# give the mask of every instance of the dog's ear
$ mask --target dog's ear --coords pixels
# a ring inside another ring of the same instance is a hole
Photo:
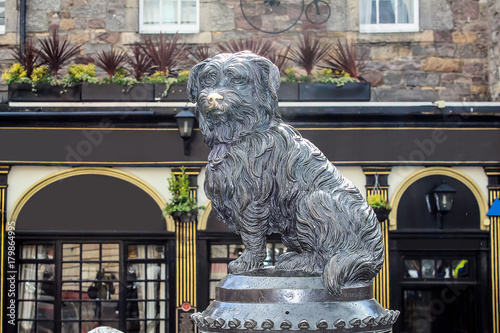
[[[277,100],[277,93],[280,86],[280,74],[279,70],[271,61],[267,59],[262,57],[258,57],[257,60],[259,66],[263,69],[263,73],[268,77],[262,77],[263,81],[267,83],[267,86],[273,98]]]
[[[187,90],[188,100],[193,103],[197,103],[198,93],[198,80],[199,74],[201,71],[209,61],[209,59],[208,59],[199,63],[193,67],[190,71],[187,83]]]

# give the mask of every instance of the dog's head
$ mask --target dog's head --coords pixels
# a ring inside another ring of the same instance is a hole
[[[210,146],[217,142],[230,143],[237,141],[240,137],[254,132],[259,129],[265,129],[273,123],[281,119],[277,107],[277,93],[280,83],[279,69],[267,59],[247,51],[232,54],[221,54],[198,64],[191,69],[187,86],[187,91],[190,102],[197,103],[196,114],[206,142]]]

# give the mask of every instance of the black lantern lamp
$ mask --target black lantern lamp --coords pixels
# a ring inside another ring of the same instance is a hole
[[[439,229],[442,229],[443,223],[443,215],[444,215],[451,211],[456,191],[456,189],[451,186],[444,181],[440,185],[433,190],[433,195],[436,207],[436,221]],[[432,213],[430,206],[429,198],[427,195],[427,199],[429,208],[429,212]]]
[[[190,148],[189,143],[192,136],[193,127],[194,127],[195,116],[186,106],[182,111],[175,115],[175,119],[176,119],[180,137],[184,140],[184,155],[190,155]]]

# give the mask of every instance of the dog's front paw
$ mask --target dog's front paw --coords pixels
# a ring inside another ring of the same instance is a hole
[[[245,250],[241,256],[237,259],[229,263],[228,268],[228,272],[234,274],[241,273],[261,268],[263,267],[263,261],[259,259],[259,257],[249,251]]]

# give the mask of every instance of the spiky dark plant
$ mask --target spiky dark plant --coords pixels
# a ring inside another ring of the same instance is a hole
[[[144,39],[144,43],[142,46],[144,52],[151,57],[154,69],[160,72],[167,73],[167,69],[171,73],[176,69],[181,56],[187,45],[179,43],[179,37],[177,33],[170,38],[167,38],[166,34],[161,33],[153,38],[147,35]]]
[[[108,75],[111,79],[114,76],[117,69],[122,68],[125,63],[127,56],[126,52],[124,50],[120,50],[112,49],[113,50],[99,52],[96,54],[95,65],[104,70]]]
[[[294,60],[301,67],[305,70],[308,76],[311,76],[312,70],[327,56],[329,51],[331,47],[331,43],[325,44],[321,42],[319,38],[311,38],[310,34],[305,34],[298,44],[297,49],[291,49],[290,51],[292,60]]]
[[[264,57],[269,58],[274,51],[274,45],[272,41],[268,40],[249,38],[244,39],[240,38],[241,39],[221,43],[217,44],[218,50],[224,53],[234,53],[247,50]]]
[[[132,55],[128,55],[127,60],[130,67],[128,70],[134,78],[138,81],[142,79],[152,66],[152,58],[147,55],[143,50],[142,45],[137,42],[131,45]]]
[[[357,48],[354,41],[346,41],[345,47],[338,39],[336,47],[335,45],[332,52],[325,60],[327,66],[333,70],[343,71],[349,74],[351,77],[360,81],[366,81],[361,75],[363,70],[367,64],[365,54],[358,60]]]
[[[80,53],[81,47],[80,45],[71,44],[68,40],[60,38],[57,30],[52,30],[51,35],[40,40],[40,51],[39,56],[42,61],[42,64],[46,64],[52,72],[55,77],[61,68],[74,57]]]
[[[24,67],[26,71],[27,77],[31,77],[33,70],[36,66],[37,61],[39,56],[39,51],[33,44],[32,39],[28,39],[23,43],[23,47],[19,46],[15,46],[11,47],[12,54],[15,59]]]
[[[210,51],[211,47],[209,43],[206,43],[202,44],[197,44],[193,49],[189,49],[189,53],[192,57],[195,63],[198,63],[210,57]]]
[[[274,52],[270,55],[269,60],[275,65],[276,65],[280,72],[280,73],[284,73],[284,70],[285,72],[287,66],[286,66],[289,59],[288,55],[290,51],[291,47],[290,44],[284,51]]]

